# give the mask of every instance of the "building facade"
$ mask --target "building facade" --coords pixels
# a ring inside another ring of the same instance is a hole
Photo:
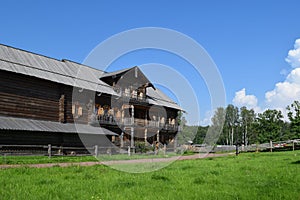
[[[4,45],[0,45],[0,145],[52,145],[68,147],[101,145],[99,146],[113,146],[124,148],[129,146],[134,148],[136,142],[143,142],[147,145],[152,145],[158,143],[176,146],[176,135],[178,131],[178,114],[182,109],[161,91],[153,85],[138,67],[134,67],[114,72],[106,72],[67,60],[58,60]]]

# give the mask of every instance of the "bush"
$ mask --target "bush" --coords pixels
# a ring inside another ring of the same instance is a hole
[[[135,146],[136,153],[145,153],[149,151],[154,151],[154,147],[150,146],[146,146],[145,142],[137,142],[136,141]]]

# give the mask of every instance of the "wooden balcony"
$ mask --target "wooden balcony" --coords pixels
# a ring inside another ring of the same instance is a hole
[[[119,90],[115,90],[120,96],[123,99],[129,102],[129,101],[133,102],[142,103],[148,103],[148,101],[145,94],[139,95],[138,96],[136,91],[131,91],[131,92]]]
[[[142,119],[134,118],[136,119],[130,118],[115,118],[112,116],[100,116],[93,118],[90,124],[99,125],[113,125],[125,127],[137,127],[152,128],[156,128],[162,130],[173,131],[177,131],[179,130],[179,126],[175,124],[161,123],[158,121],[157,121]]]

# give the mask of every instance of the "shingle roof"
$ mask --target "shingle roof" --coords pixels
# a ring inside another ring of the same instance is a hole
[[[160,90],[157,87],[155,91],[152,87],[148,87],[147,90],[148,101],[150,104],[163,106],[173,108],[180,110],[184,110],[183,109],[166,95]]]
[[[100,80],[100,78],[125,73],[133,68],[129,68],[109,73],[67,60],[59,60],[15,48],[0,44],[0,69],[8,71],[27,75],[63,84],[100,92],[118,96],[111,86]],[[150,87],[147,90],[148,100],[150,104],[156,105],[160,105],[181,110],[183,110],[177,104],[159,90],[155,90]]]
[[[117,95],[114,91],[110,86],[99,79],[99,78],[103,72],[99,70],[67,60],[63,60],[61,61],[51,58],[22,50],[3,45],[0,45],[0,69],[4,70],[23,74],[40,78],[67,85],[74,86],[90,90],[95,91],[103,92],[108,94]]]
[[[50,132],[71,133],[87,134],[108,135],[117,135],[117,134],[104,128],[100,127],[95,127],[87,125],[81,124],[73,124],[69,123],[67,124],[63,124],[58,122],[48,121],[37,120],[21,118],[9,117],[0,116],[0,130],[18,130],[29,131]]]
[[[122,74],[127,72],[131,70],[133,68],[128,68],[120,70],[111,72],[105,72],[101,74],[101,78],[112,76]]]

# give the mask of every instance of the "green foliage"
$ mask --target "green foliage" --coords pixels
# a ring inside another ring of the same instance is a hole
[[[275,141],[282,141],[292,139],[296,139],[300,138],[300,101],[295,101],[289,106],[287,106],[288,116],[290,122],[286,121],[283,121],[283,116],[280,110],[270,109],[258,114],[252,109],[248,109],[245,107],[238,108],[230,104],[226,107],[225,112],[225,122],[221,120],[224,115],[224,108],[218,108],[212,118],[212,123],[210,128],[208,129],[207,133],[211,138],[219,136],[217,144],[228,145],[236,145],[234,144],[243,145],[241,144],[247,145],[261,143],[268,143],[270,140]],[[221,133],[220,135],[216,134],[220,131]],[[203,134],[200,138],[204,138]],[[223,126],[222,130],[219,128]]]
[[[169,166],[158,171],[138,174],[132,174],[118,171],[103,165],[88,167],[73,166],[64,168],[60,167],[44,168],[30,168],[26,167],[7,169],[0,169],[0,195],[1,199],[24,199],[29,200],[33,199],[37,200],[42,199],[100,199],[104,200],[113,199],[209,199],[219,199],[225,200],[238,199],[260,199],[264,200],[271,199],[299,199],[300,177],[299,168],[300,154],[299,150],[294,152],[253,153],[241,154],[237,157],[233,156],[205,159],[178,161]],[[132,165],[140,165],[136,163]]]
[[[282,119],[283,117],[281,111],[276,110],[272,110],[269,109],[260,114],[259,112],[258,116],[257,121],[258,141],[261,143],[265,143],[270,141],[271,139],[272,141],[280,139],[281,130],[283,126],[284,123]]]
[[[191,150],[187,150],[185,151],[184,151],[183,155],[194,155],[195,153],[195,152]]]
[[[235,135],[234,130],[236,126],[239,119],[239,110],[238,108],[233,106],[234,105],[229,104],[226,109],[226,115],[225,120],[226,118],[225,125],[227,126],[227,130],[229,130],[229,132],[227,140],[230,142],[227,142],[231,145],[233,145],[235,140]]]
[[[293,139],[300,138],[300,103],[299,101],[295,101],[289,106],[287,106],[288,113],[288,117],[291,122],[290,127],[290,135],[291,139]]]
[[[149,151],[154,151],[155,147],[150,146],[146,146],[145,142],[135,142],[135,149],[137,153],[145,153]]]
[[[211,120],[212,122],[212,124],[210,128],[208,129],[207,134],[205,138],[204,143],[210,145],[215,145],[217,142],[219,138],[222,133],[226,117],[226,112],[224,108],[217,108],[214,115]]]
[[[184,116],[183,117],[183,112],[182,111],[178,111],[177,116],[177,121],[178,125],[183,127],[184,126],[185,126],[187,121],[186,120]]]
[[[193,141],[197,134],[198,126],[189,126],[185,125],[182,129],[182,131],[177,134],[177,140],[179,145],[186,144],[190,142],[188,141]]]
[[[207,133],[209,126],[206,126],[202,127],[204,126],[199,126],[197,130],[197,133],[193,141],[194,144],[201,144],[203,143]]]
[[[241,114],[241,122],[242,140],[242,144],[246,145],[250,144],[255,141],[256,136],[254,132],[254,124],[256,117],[256,115],[253,109],[248,110],[246,107],[242,107],[240,110]]]

